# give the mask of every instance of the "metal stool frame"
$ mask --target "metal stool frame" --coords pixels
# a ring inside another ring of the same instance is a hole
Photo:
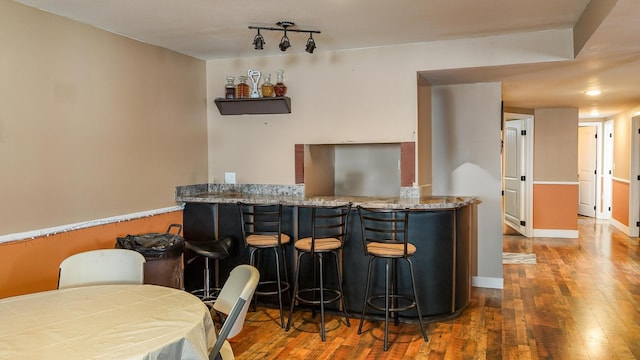
[[[424,341],[428,341],[417,296],[415,276],[412,262],[410,258],[415,251],[415,247],[408,242],[409,210],[401,209],[374,209],[358,206],[357,209],[361,222],[362,238],[365,255],[369,257],[366,287],[358,333],[361,334],[367,306],[385,312],[384,351],[388,351],[388,329],[390,316],[394,315],[394,324],[398,325],[398,312],[415,308],[417,313],[421,331]],[[413,296],[399,295],[397,291],[397,262],[400,258],[405,260],[409,266]],[[372,268],[375,260],[385,260],[385,295],[370,295]],[[374,301],[384,298],[384,306],[376,305]],[[399,300],[408,301],[408,305],[400,306]]]

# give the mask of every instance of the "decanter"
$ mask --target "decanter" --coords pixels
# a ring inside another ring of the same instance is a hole
[[[283,96],[285,95],[287,90],[287,86],[283,84],[283,75],[284,71],[282,69],[278,69],[276,73],[277,73],[277,82],[275,86],[274,87],[275,95],[278,96]]]
[[[274,95],[274,86],[270,81],[270,76],[272,76],[268,73],[264,75],[264,81],[261,87],[262,96],[265,97],[273,97]]]

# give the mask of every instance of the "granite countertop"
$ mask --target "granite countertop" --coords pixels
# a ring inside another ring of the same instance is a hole
[[[290,206],[333,206],[345,204],[350,202],[355,206],[378,208],[445,209],[464,207],[477,201],[475,197],[441,196],[411,197],[379,197],[357,196],[304,196],[304,185],[267,185],[245,184],[238,185],[218,184],[198,184],[176,187],[175,200],[179,202],[222,203],[235,203],[239,201],[257,204],[279,203]]]

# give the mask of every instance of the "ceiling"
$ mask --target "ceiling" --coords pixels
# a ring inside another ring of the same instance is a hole
[[[640,45],[640,22],[634,17],[640,13],[640,1],[633,0],[405,0],[401,2],[364,0],[331,0],[319,1],[297,0],[261,1],[185,0],[181,1],[151,0],[18,0],[18,2],[135,39],[205,60],[257,56],[282,55],[277,46],[282,32],[262,32],[266,42],[264,51],[255,51],[251,44],[255,31],[247,29],[249,25],[272,27],[280,20],[294,21],[298,28],[322,31],[314,37],[318,46],[315,52],[362,48],[548,30],[575,28],[586,9],[595,9],[604,15],[595,30],[578,50],[575,60],[482,68],[454,69],[420,72],[433,85],[501,81],[504,106],[525,108],[548,107],[579,107],[581,117],[605,117],[628,110],[640,104]],[[286,53],[303,52],[307,34],[289,33],[292,46]],[[588,98],[583,91],[594,86],[600,87],[604,93],[596,98]],[[601,115],[590,115],[593,110],[598,110]]]

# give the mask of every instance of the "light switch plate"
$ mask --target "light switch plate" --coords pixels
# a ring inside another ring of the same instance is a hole
[[[227,184],[235,184],[236,182],[236,176],[235,172],[225,172],[225,177],[224,177],[226,185]]]

